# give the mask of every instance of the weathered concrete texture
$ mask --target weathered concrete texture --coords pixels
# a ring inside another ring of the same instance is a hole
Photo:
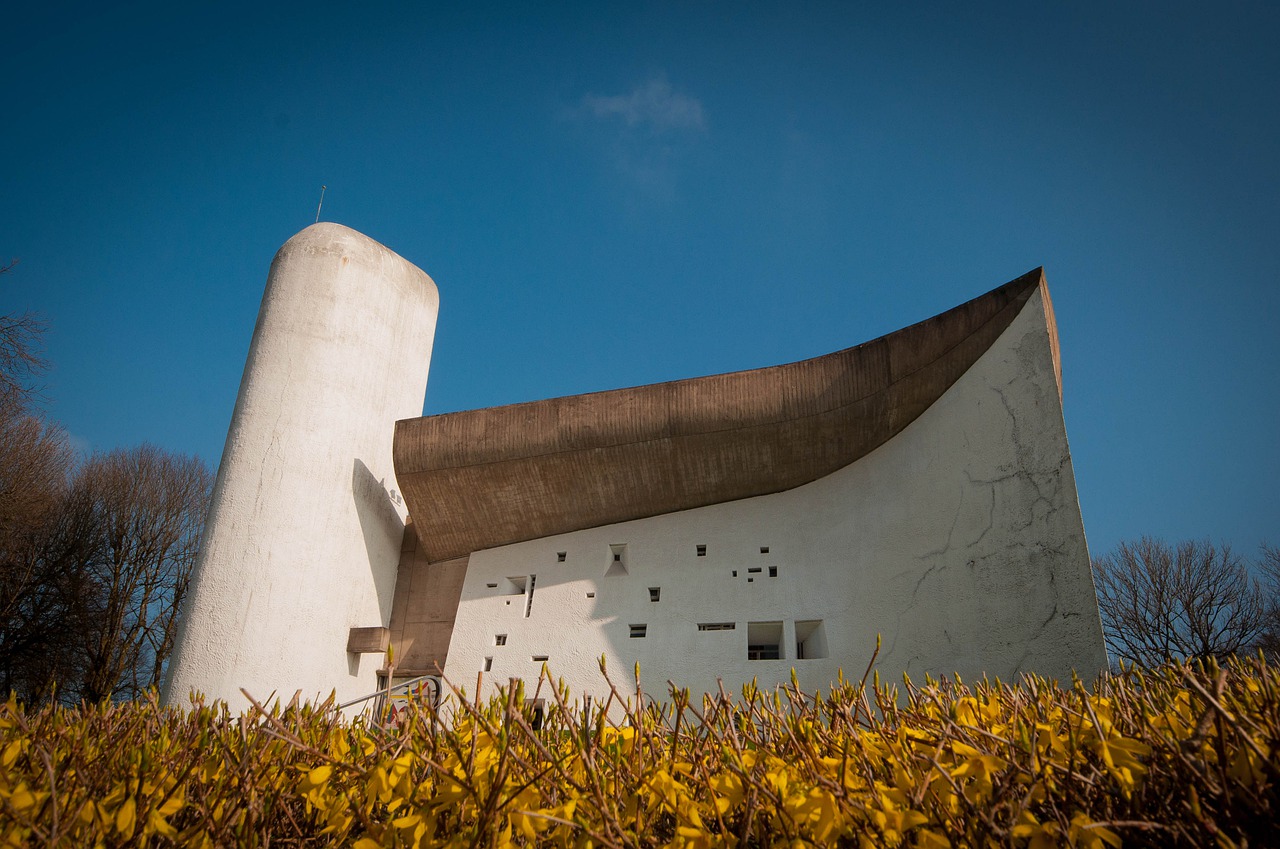
[[[638,660],[647,692],[663,693],[668,679],[698,691],[715,689],[719,678],[731,689],[757,676],[762,683],[782,682],[794,665],[803,688],[825,687],[842,667],[847,677],[860,675],[882,634],[881,674],[996,676],[1007,679],[1032,671],[1068,680],[1073,670],[1090,677],[1105,668],[1106,660],[1062,412],[1056,337],[1046,290],[1038,273],[1006,302],[1013,312],[958,378],[895,436],[844,467],[787,491],[505,545],[471,553],[446,666],[450,680],[469,683],[484,668],[489,684],[536,677],[542,659],[579,694],[602,694],[596,660],[603,654],[622,683]],[[968,343],[969,332],[921,358],[922,368]],[[749,646],[773,642],[778,660],[748,660]],[[784,459],[767,452],[749,460],[762,476]],[[734,421],[739,403],[731,397],[721,420]]]
[[[428,674],[437,674],[445,665],[468,561],[466,557],[432,563],[428,562],[424,549],[418,541],[411,521],[405,532],[391,617],[391,636],[396,677],[412,677]]]
[[[836,471],[883,444],[926,410],[989,348],[1043,283],[1038,269],[939,316],[851,349],[789,365],[397,422],[395,445],[396,471],[429,558],[435,562],[518,541],[790,489]]]
[[[392,421],[421,413],[438,307],[437,287],[423,272],[381,245],[341,225],[323,223],[307,228],[284,244],[272,264],[230,427],[166,689],[166,701],[182,704],[193,689],[243,707],[242,687],[258,698],[325,695],[334,689],[340,699],[373,691],[381,656],[347,653],[349,628],[388,625],[406,512],[395,482],[391,455]]]

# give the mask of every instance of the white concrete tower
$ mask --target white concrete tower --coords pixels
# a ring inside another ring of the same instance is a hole
[[[227,438],[165,692],[165,701],[182,706],[192,690],[228,701],[234,710],[246,706],[241,687],[258,699],[325,696],[333,689],[340,700],[374,691],[380,656],[347,653],[348,628],[388,625],[406,514],[391,464],[395,420],[421,415],[438,309],[437,288],[425,273],[382,245],[344,226],[321,222],[298,233],[281,248],[272,264]]]

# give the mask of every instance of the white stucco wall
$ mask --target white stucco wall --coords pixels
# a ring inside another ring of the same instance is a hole
[[[281,247],[271,267],[225,447],[166,689],[166,700],[183,705],[192,689],[229,701],[234,709],[246,705],[240,687],[257,697],[325,696],[333,689],[340,700],[374,691],[381,655],[348,655],[348,628],[388,625],[405,516],[392,468],[392,439],[395,420],[421,415],[438,307],[437,287],[425,273],[383,246],[344,226],[325,222],[306,228]]]
[[[1030,670],[1068,681],[1073,669],[1091,677],[1106,667],[1106,659],[1041,296],[1037,292],[991,349],[925,413],[885,445],[835,474],[786,492],[505,546],[471,554],[445,671],[448,679],[471,690],[488,657],[487,689],[515,677],[535,680],[544,654],[554,675],[565,678],[575,695],[602,696],[597,660],[603,653],[616,683],[629,692],[633,663],[640,661],[645,691],[661,695],[669,678],[697,692],[714,691],[720,678],[731,691],[756,676],[762,684],[784,681],[794,665],[803,688],[825,687],[842,667],[846,677],[860,677],[881,634],[880,674],[995,676],[1008,680]],[[780,660],[747,660],[747,635],[750,622],[781,622],[785,639]],[[822,621],[827,657],[796,658],[795,622]],[[625,544],[626,576],[606,577],[614,548]],[[698,631],[697,623],[734,622],[733,631]],[[506,595],[512,577],[525,580],[525,595]],[[647,626],[644,638],[629,637],[633,623]],[[529,575],[536,575],[532,600],[528,596]],[[652,587],[660,588],[660,601],[649,601]]]

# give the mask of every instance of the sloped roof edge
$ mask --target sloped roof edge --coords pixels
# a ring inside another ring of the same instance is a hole
[[[515,542],[786,490],[813,481],[853,462],[893,437],[937,400],[998,338],[1036,290],[1041,288],[1059,392],[1061,388],[1054,321],[1041,268],[934,317],[857,346],[812,359],[765,368],[397,421],[393,447],[395,471],[421,544],[432,563]]]

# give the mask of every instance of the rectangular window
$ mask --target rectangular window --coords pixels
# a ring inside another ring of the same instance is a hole
[[[557,562],[565,562],[567,557],[567,552],[562,551],[557,553]]]
[[[505,646],[507,639],[507,634],[496,634],[494,638],[494,646]]]
[[[485,584],[487,588],[496,589],[499,585],[495,582],[490,582]]]
[[[769,546],[761,546],[759,550],[761,554],[769,554],[770,550]]]
[[[526,598],[526,603],[524,613],[524,617],[527,618],[530,616],[536,581],[536,575],[529,575],[528,592]]]
[[[726,631],[735,630],[737,624],[733,622],[714,622],[710,623],[699,623],[697,626],[698,631]]]
[[[700,557],[706,556],[707,550],[707,545],[696,545],[696,555]]]
[[[630,624],[630,638],[645,638],[647,633],[647,624]]]
[[[587,599],[594,599],[596,594],[594,593],[596,592],[588,592],[585,594]]]
[[[546,662],[550,659],[548,655],[533,655],[531,659],[535,662]]]
[[[484,657],[483,671],[491,671],[492,667],[492,657]]]
[[[823,621],[819,620],[795,621],[796,649],[796,659],[818,659],[828,657],[828,649]]]
[[[778,567],[774,566],[769,566],[768,573],[769,577],[774,578],[778,577]]]
[[[765,622],[749,622],[747,630],[747,660],[776,660],[782,658],[783,623],[779,621],[767,621]]]
[[[661,589],[658,587],[649,587],[649,597],[651,602],[658,602],[660,599]]]
[[[761,567],[752,567],[747,570],[749,574],[754,574],[763,572]]]
[[[532,730],[537,731],[542,729],[545,717],[545,704],[543,699],[527,699],[524,704],[525,712],[528,717],[529,726]]]

